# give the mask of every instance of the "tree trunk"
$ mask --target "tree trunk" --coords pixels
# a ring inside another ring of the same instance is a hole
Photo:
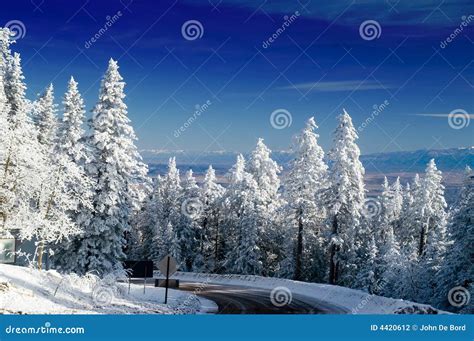
[[[299,213],[298,222],[298,233],[297,237],[296,256],[295,268],[294,279],[297,280],[301,280],[302,274],[302,265],[303,243],[303,227],[302,216],[302,212],[300,209]]]
[[[421,256],[425,253],[427,237],[427,232],[429,224],[429,219],[428,217],[426,224],[423,224],[421,228],[420,235],[419,246],[418,255]]]
[[[216,227],[215,244],[215,251],[214,268],[214,272],[216,273],[218,269],[218,260],[219,246],[218,248],[219,240],[219,224],[217,224]]]
[[[53,202],[56,195],[56,191],[59,181],[60,175],[63,169],[59,168],[58,171],[55,184],[54,189],[51,194],[49,200],[48,198],[48,202],[44,218],[47,219],[50,211],[52,207]],[[38,265],[38,269],[42,270],[42,264],[43,254],[44,244],[41,240],[38,249],[38,262],[37,260]]]
[[[42,270],[42,262],[44,250],[43,246],[43,242],[40,242],[39,246],[37,250],[37,254],[38,260],[37,259],[38,269],[41,270]]]
[[[337,253],[339,249],[339,246],[338,246],[333,243],[332,244],[330,250],[330,264],[329,283],[332,284],[337,284],[338,280],[339,273],[338,272],[338,268],[339,264],[338,263],[335,259]],[[337,230],[338,225],[337,220],[337,216],[335,216],[333,220],[332,229],[333,236],[334,235],[336,235],[338,231]]]

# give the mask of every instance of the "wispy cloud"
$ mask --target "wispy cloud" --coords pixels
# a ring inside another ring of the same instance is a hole
[[[386,25],[395,24],[399,26],[404,25],[424,25],[429,24],[443,27],[458,25],[457,21],[462,15],[466,15],[472,0],[445,0],[441,1],[425,0],[410,1],[390,0],[383,1],[379,0],[354,0],[322,1],[300,0],[296,1],[282,0],[265,1],[245,0],[218,0],[214,6],[236,6],[250,9],[255,12],[286,15],[298,10],[303,16],[331,21],[337,19],[338,24],[359,24],[362,20],[372,19],[379,20]],[[196,0],[184,0],[195,5]],[[207,5],[207,1],[203,1],[201,5]]]
[[[450,117],[450,115],[449,113],[445,114],[427,113],[425,114],[413,114],[416,116],[433,117],[445,118]],[[469,119],[474,119],[474,114],[467,114],[467,117],[471,118]],[[454,116],[466,116],[466,115],[459,113],[455,113]]]
[[[299,90],[327,92],[350,91],[355,91],[376,90],[392,88],[392,85],[383,84],[374,81],[352,80],[347,81],[338,81],[316,82],[311,82],[295,84],[291,86],[280,87],[277,89],[288,90]]]

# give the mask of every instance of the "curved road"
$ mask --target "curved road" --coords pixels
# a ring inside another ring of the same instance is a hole
[[[213,284],[206,284],[191,282],[180,282],[180,290],[186,290],[213,301],[218,305],[218,313],[221,314],[343,314],[348,312],[343,308],[334,306],[307,296],[293,294],[291,301],[287,304],[280,307],[273,304],[270,298],[271,289],[267,289],[253,288],[241,286]]]

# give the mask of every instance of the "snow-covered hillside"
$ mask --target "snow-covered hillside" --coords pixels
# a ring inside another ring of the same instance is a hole
[[[131,284],[129,295],[127,283],[121,283],[111,282],[106,279],[100,280],[94,276],[64,276],[53,270],[45,271],[10,265],[0,264],[0,314],[139,314],[172,314],[213,312],[217,310],[217,306],[213,302],[182,291],[169,290],[168,305],[163,304],[164,296],[164,288],[146,287],[145,295],[143,291],[143,285]]]

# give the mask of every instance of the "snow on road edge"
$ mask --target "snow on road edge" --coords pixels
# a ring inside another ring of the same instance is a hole
[[[243,286],[255,288],[268,289],[272,290],[278,288],[282,290],[287,289],[292,294],[296,294],[309,297],[341,310],[345,311],[350,314],[393,314],[401,310],[413,311],[413,306],[415,311],[426,313],[445,313],[430,306],[400,299],[396,299],[373,295],[367,293],[362,291],[334,285],[302,282],[292,280],[257,276],[243,275],[224,275],[193,273],[178,272],[172,277],[182,281],[186,281],[215,284]]]

